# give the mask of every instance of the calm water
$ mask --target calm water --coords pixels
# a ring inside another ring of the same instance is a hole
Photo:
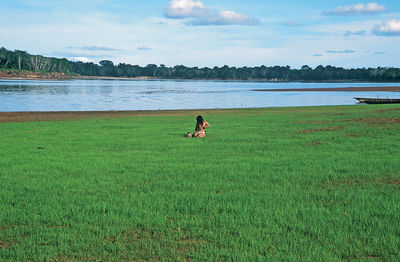
[[[256,92],[252,89],[287,88],[295,89],[302,88],[318,88],[364,86],[387,86],[400,85],[396,83],[275,83],[253,82],[207,81],[142,80],[76,80],[64,81],[0,80],[0,111],[74,111],[97,110],[150,110],[183,109],[236,108],[261,107],[312,106],[321,105],[350,105],[358,103],[352,97],[356,96],[367,97],[400,98],[400,92]]]

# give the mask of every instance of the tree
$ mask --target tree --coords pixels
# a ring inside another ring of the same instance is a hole
[[[113,67],[114,65],[112,61],[108,60],[102,60],[98,63],[102,66],[105,67]]]

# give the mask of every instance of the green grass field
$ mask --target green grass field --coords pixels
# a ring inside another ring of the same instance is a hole
[[[204,139],[186,138],[182,136],[194,128],[197,112],[166,113],[150,115],[43,122],[0,123],[0,261],[119,261],[123,260],[134,261],[160,260],[165,261],[338,261],[342,260],[369,261],[395,261],[400,259],[400,105],[395,105],[283,108],[204,111],[203,116],[211,125]]]

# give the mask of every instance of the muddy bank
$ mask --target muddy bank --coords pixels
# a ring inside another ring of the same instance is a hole
[[[124,117],[147,116],[195,116],[200,114],[211,113],[220,113],[225,112],[230,113],[238,111],[234,109],[206,109],[204,110],[165,110],[121,111],[59,111],[39,112],[35,111],[29,112],[0,112],[0,123],[13,122],[27,122],[50,121],[65,121],[79,119],[106,118]]]
[[[252,91],[269,92],[318,92],[322,92],[343,91],[353,92],[364,91],[383,91],[400,92],[400,86],[384,86],[380,87],[350,87],[330,88],[311,88],[291,89],[256,89]]]

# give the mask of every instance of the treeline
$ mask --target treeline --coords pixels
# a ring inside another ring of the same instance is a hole
[[[181,65],[170,67],[163,65],[158,66],[154,64],[150,64],[144,67],[122,63],[114,65],[112,61],[106,60],[102,60],[97,64],[91,63],[75,62],[64,59],[43,57],[39,55],[31,55],[24,51],[11,51],[1,47],[0,52],[0,68],[8,69],[54,72],[70,74],[78,74],[84,76],[101,76],[124,77],[151,77],[171,79],[210,79],[243,80],[297,81],[344,81],[348,80],[371,81],[400,81],[400,69],[383,67],[373,68],[368,68],[346,69],[341,67],[329,66],[318,66],[314,69],[306,65],[303,66],[299,69],[292,69],[288,66],[279,66],[269,67],[265,66],[253,67],[231,67],[227,66],[208,68],[188,67]]]
[[[7,69],[25,70],[36,71],[54,72],[65,73],[73,73],[72,68],[72,62],[64,58],[63,59],[53,58],[49,58],[38,55],[31,55],[24,51],[17,50],[15,51],[11,51],[4,48],[0,48],[0,68]]]

